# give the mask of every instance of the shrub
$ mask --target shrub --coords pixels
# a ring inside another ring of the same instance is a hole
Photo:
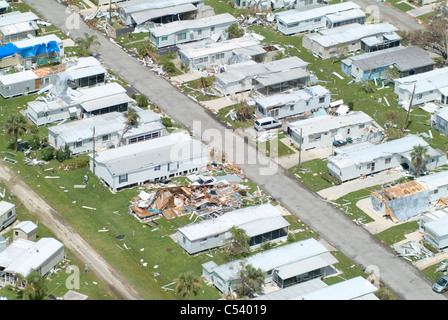
[[[173,73],[176,69],[174,63],[170,61],[163,63],[163,70],[167,72],[168,73]]]
[[[163,117],[161,120],[163,125],[168,128],[173,126],[173,124],[171,119],[167,117]]]
[[[55,154],[55,149],[53,147],[49,146],[42,149],[41,154],[43,160],[48,161],[52,160],[54,158]]]
[[[333,176],[329,173],[327,172],[325,172],[321,174],[322,179],[323,179],[332,184],[337,185],[339,185],[343,182],[337,178]]]

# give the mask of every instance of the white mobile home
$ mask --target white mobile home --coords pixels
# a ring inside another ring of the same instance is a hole
[[[288,117],[300,115],[318,110],[321,108],[326,108],[330,105],[331,93],[324,87],[320,85],[316,85],[300,90],[292,90],[288,92],[275,94],[254,99],[255,103],[255,115],[261,117],[274,117],[278,119]]]
[[[149,36],[151,43],[159,48],[176,45],[188,42],[196,41],[213,37],[219,38],[221,36],[227,39],[227,29],[233,24],[238,22],[229,12],[217,15],[191,20],[177,21],[161,25],[157,25],[149,29]]]
[[[305,240],[289,244],[259,253],[242,260],[235,260],[222,265],[218,265],[213,261],[203,264],[203,276],[217,287],[223,294],[230,294],[235,287],[238,274],[242,268],[241,263],[251,266],[262,271],[265,277],[265,284],[274,283],[283,288],[312,279],[327,276],[335,272],[332,264],[339,262],[323,245],[313,238]]]
[[[440,171],[442,172],[432,173],[427,175],[421,176],[415,180],[419,182],[419,183],[425,186],[428,190],[429,194],[429,200],[432,204],[436,202],[443,198],[448,198],[448,171]]]
[[[362,25],[357,23],[329,29],[321,30],[317,33],[312,33],[303,36],[302,44],[304,48],[323,59],[328,59],[341,53],[337,51],[343,49],[347,52],[352,52],[360,50],[365,52],[369,52],[390,47],[399,46],[401,38],[396,34],[397,28],[389,23],[369,24]],[[370,39],[366,43],[364,39]]]
[[[424,233],[424,239],[434,246],[438,249],[441,250],[448,247],[448,214],[445,208],[441,210],[439,210],[425,214],[426,215],[421,216],[419,223],[419,229]]]
[[[353,142],[362,141],[368,141],[372,143],[380,142],[383,138],[384,130],[368,115],[361,111],[358,111],[339,116],[325,115],[301,120],[288,124],[287,133],[291,138],[291,140],[295,145],[303,150],[326,148],[332,147],[337,142],[343,142],[350,138]]]
[[[204,0],[140,0],[136,1],[128,1],[118,4],[117,7],[118,12],[121,19],[127,26],[138,25],[151,21],[158,21],[167,22],[162,18],[171,19],[169,21],[178,20],[182,14],[198,11],[198,8],[204,4]]]
[[[221,246],[232,240],[232,236],[229,230],[234,226],[245,231],[250,238],[249,245],[254,248],[268,241],[276,241],[285,240],[287,236],[289,228],[289,223],[282,217],[282,213],[276,208],[270,204],[264,204],[259,206],[244,208],[225,213],[218,217],[213,219],[205,220],[178,229],[178,245],[180,246],[190,254],[194,254],[200,252]]]
[[[231,58],[237,55],[243,55],[248,56],[253,60],[257,62],[264,62],[268,53],[260,44],[258,40],[251,36],[243,36],[245,37],[238,38],[215,42],[209,39],[178,45],[178,57],[183,62],[191,69],[196,69],[200,70],[209,66],[222,65],[228,64]]]
[[[435,110],[432,118],[433,122],[433,127],[445,135],[448,135],[448,107],[445,107]]]
[[[60,242],[52,238],[42,238],[37,242],[35,242],[23,239],[18,239],[12,242],[5,250],[0,253],[0,283],[4,285],[16,285],[17,274],[27,277],[32,270],[36,270],[40,275],[44,276],[49,272],[60,262],[64,259],[64,245]],[[17,283],[20,287],[21,284]]]
[[[50,144],[57,149],[64,148],[67,144],[73,154],[86,153],[94,150],[100,150],[112,147],[118,147],[120,143],[127,144],[143,141],[159,137],[163,135],[164,127],[161,123],[160,117],[150,109],[142,110],[136,111],[139,116],[138,126],[127,130],[128,137],[125,137],[126,133],[124,133],[126,120],[123,114],[119,112],[113,112],[84,119],[65,123],[53,126],[48,129],[49,133],[48,136]]]
[[[412,106],[423,104],[429,102],[436,101],[443,105],[448,105],[448,67],[446,67],[422,73],[398,79],[395,79],[394,91],[398,96],[399,103],[403,108],[407,109],[411,100],[412,93],[414,90],[414,95],[412,101]]]
[[[200,170],[205,168],[208,162],[208,153],[203,144],[199,141],[191,138],[188,134],[177,133],[154,139],[119,147],[90,154],[90,170],[96,174],[113,192],[150,182],[161,181],[177,176],[183,175]]]
[[[4,44],[28,38],[30,36],[36,36],[36,32],[39,28],[36,21],[40,20],[38,16],[32,12],[26,12],[12,11],[14,12],[7,13],[0,16],[0,43]]]
[[[376,145],[374,145],[369,142],[363,142],[335,149],[335,155],[328,158],[328,172],[343,182],[382,171],[401,166],[408,168],[411,173],[415,173],[415,168],[412,163],[410,155],[414,146],[420,145],[427,147],[429,156],[426,160],[426,169],[431,170],[436,168],[445,164],[447,159],[446,154],[440,150],[431,148],[427,142],[421,138],[414,135],[408,135],[408,136]]]
[[[14,204],[4,201],[0,201],[0,231],[12,224],[16,219],[16,212],[15,210],[16,208]]]
[[[359,6],[352,2],[343,2],[332,5],[324,6],[308,10],[289,10],[280,12],[275,14],[276,25],[276,29],[285,35],[289,35],[304,32],[313,31],[319,29],[337,27],[342,25],[355,23],[364,24],[365,18],[365,14],[361,11]]]
[[[27,114],[28,118],[34,123],[39,126],[58,122],[63,120],[74,119],[82,117],[86,118],[97,115],[113,112],[125,112],[135,102],[126,94],[126,89],[117,83],[110,83],[90,88],[82,88],[75,90],[70,89],[58,96],[51,94],[49,98],[39,97],[34,101],[28,102]]]
[[[301,88],[311,83],[315,83],[315,76],[306,70],[307,63],[295,56],[262,64],[253,61],[249,61],[228,65],[225,72],[219,73],[215,75],[215,84],[217,89],[224,94],[229,95],[250,90],[261,90],[267,92],[268,94],[272,91],[276,92],[294,88]]]

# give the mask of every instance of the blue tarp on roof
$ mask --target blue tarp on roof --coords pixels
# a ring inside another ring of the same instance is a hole
[[[9,43],[1,47],[0,48],[0,59],[11,56],[19,52],[23,58],[35,57],[45,53],[58,52],[60,51],[59,47],[56,41],[49,41],[48,43],[44,43],[20,49],[15,45],[13,43]]]
[[[22,57],[25,58],[33,57],[46,53],[55,52],[59,52],[59,47],[56,41],[49,41],[48,43],[44,43],[24,48],[20,49],[19,50],[21,54]]]
[[[18,52],[19,50],[13,43],[9,43],[5,45],[0,47],[0,59],[2,59],[6,57],[11,56]]]

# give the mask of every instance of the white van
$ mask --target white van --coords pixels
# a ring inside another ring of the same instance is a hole
[[[282,122],[277,119],[272,117],[264,117],[266,118],[259,119],[254,122],[254,126],[255,130],[259,131],[262,130],[267,130],[275,128],[278,128],[282,126]]]

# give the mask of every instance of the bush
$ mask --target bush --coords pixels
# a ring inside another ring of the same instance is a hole
[[[163,70],[167,72],[167,73],[171,73],[175,72],[176,69],[174,63],[170,61],[163,63]]]
[[[55,154],[55,149],[53,147],[49,146],[42,149],[41,154],[43,160],[48,161],[52,160],[54,158]]]
[[[329,173],[327,172],[325,172],[321,174],[321,178],[334,185],[339,185],[343,182],[337,178],[333,176]]]
[[[173,126],[173,124],[171,119],[167,117],[163,117],[161,120],[163,125],[168,128]]]

